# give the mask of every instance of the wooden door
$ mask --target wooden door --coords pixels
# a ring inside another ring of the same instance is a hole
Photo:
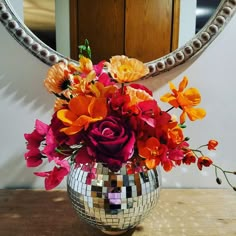
[[[178,43],[178,37],[175,36],[178,35],[178,24],[173,24],[179,20],[179,8],[177,8],[179,0],[92,0],[70,0],[71,29],[71,57],[78,60],[78,45],[83,44],[85,39],[89,40],[92,51],[92,60],[96,63],[102,60],[108,60],[111,56],[124,54],[130,57],[134,57],[146,62],[160,57],[172,51]]]

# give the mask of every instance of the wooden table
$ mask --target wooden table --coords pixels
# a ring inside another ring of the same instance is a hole
[[[232,190],[213,190],[181,189],[162,189],[158,206],[152,212],[135,230],[125,233],[124,236],[183,236],[201,235],[208,236],[231,236],[236,235],[236,193]],[[0,236],[82,236],[98,236],[105,235],[98,230],[92,228],[78,218],[71,206],[65,191],[50,191],[48,192],[40,190],[0,190]]]

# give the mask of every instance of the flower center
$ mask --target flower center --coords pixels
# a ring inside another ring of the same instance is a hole
[[[124,73],[131,72],[132,71],[132,67],[128,65],[122,65],[117,69],[121,72]]]
[[[60,89],[63,90],[67,89],[68,87],[69,85],[70,87],[71,83],[69,79],[70,78],[64,78],[64,79],[59,86]]]
[[[113,136],[114,134],[114,133],[110,128],[106,128],[102,131],[102,135],[107,136]]]

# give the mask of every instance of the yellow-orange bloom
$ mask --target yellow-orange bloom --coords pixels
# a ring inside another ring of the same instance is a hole
[[[178,144],[182,143],[184,141],[184,137],[182,129],[178,126],[176,126],[173,128],[168,130],[168,135],[170,139],[171,139],[173,143]]]
[[[44,81],[44,85],[49,92],[52,93],[56,93],[58,94],[66,90],[71,83],[71,81],[68,73],[64,73],[67,69],[67,67],[65,63],[64,62],[60,62],[56,64],[49,68],[47,75]]]
[[[104,118],[107,116],[107,108],[106,99],[104,98],[98,98],[90,96],[80,95],[76,97],[71,99],[68,105],[69,109],[62,109],[57,112],[57,117],[63,122],[66,127],[61,129],[65,134],[70,135],[77,133],[83,129],[87,129],[90,123],[95,122]]]
[[[106,63],[107,67],[108,67],[108,71],[112,76],[112,77],[120,83],[132,82],[133,81],[137,80],[146,75],[150,72],[148,68],[145,64],[138,60],[133,58],[128,58],[127,56],[121,55],[123,56],[114,56],[110,59],[110,63]]]
[[[175,88],[174,84],[170,82],[169,84],[172,91],[172,93],[168,93],[164,95],[160,98],[161,101],[166,102],[167,102],[176,108],[179,107],[182,109],[182,113],[180,117],[180,122],[181,124],[185,122],[186,116],[187,115],[191,121],[204,118],[206,114],[205,110],[201,108],[194,108],[194,106],[197,106],[201,101],[201,96],[199,92],[196,88],[189,88],[185,91],[183,90],[187,87],[188,81],[187,77],[184,77],[182,81],[180,82],[178,90]]]
[[[84,73],[86,74],[90,73],[93,69],[93,65],[92,61],[88,58],[83,56],[81,56],[79,60],[79,65],[77,65],[70,63],[68,66],[70,69],[76,71],[80,73]]]

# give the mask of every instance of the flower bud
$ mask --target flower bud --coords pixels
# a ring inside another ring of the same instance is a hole
[[[207,145],[209,150],[216,150],[216,146],[218,145],[218,141],[214,140],[211,140],[207,143],[209,144]]]
[[[219,184],[219,186],[222,182],[222,181],[218,176],[216,179],[217,184]]]

